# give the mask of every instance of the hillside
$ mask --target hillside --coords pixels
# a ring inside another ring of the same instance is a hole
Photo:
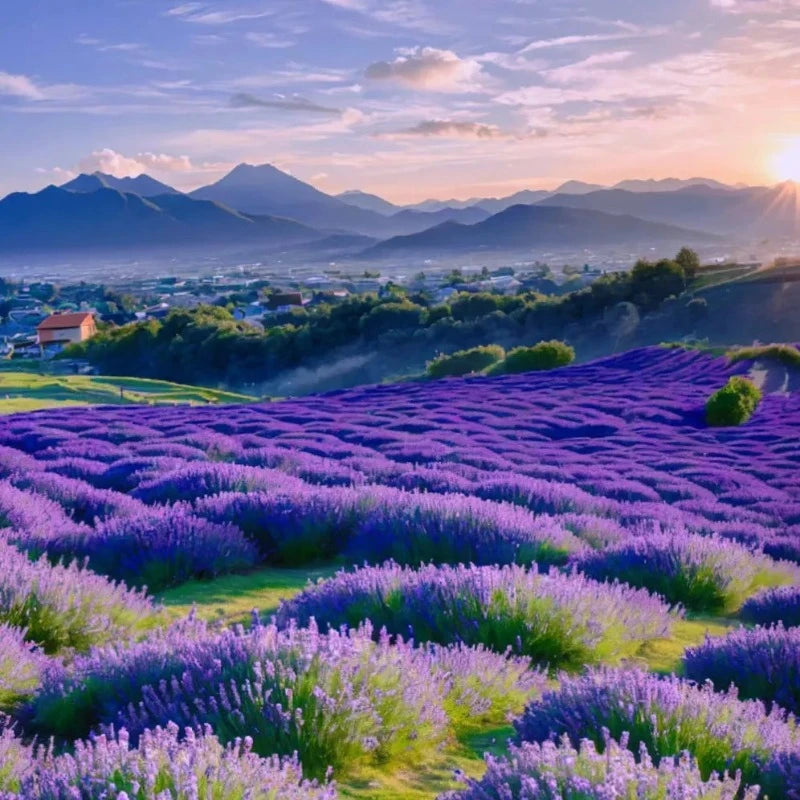
[[[696,228],[720,234],[779,236],[796,236],[800,231],[800,196],[797,185],[790,181],[773,187],[723,188],[705,185],[690,186],[673,191],[631,191],[623,189],[599,190],[580,195],[557,194],[544,201],[549,205],[592,210],[615,214],[629,214],[659,223]]]
[[[721,773],[733,758],[747,766],[740,779],[746,787],[770,781],[772,797],[788,800],[792,783],[779,767],[797,756],[796,731],[783,710],[742,702],[746,697],[770,702],[794,678],[800,553],[796,482],[797,396],[765,395],[749,421],[737,427],[709,428],[703,414],[708,396],[752,366],[681,349],[647,348],[571,368],[512,376],[371,387],[275,403],[214,407],[62,408],[0,418],[0,509],[6,521],[0,598],[0,706],[18,725],[2,742],[15,757],[2,779],[13,786],[34,774],[54,785],[73,786],[78,769],[71,754],[46,756],[27,747],[26,734],[86,740],[100,725],[125,724],[121,740],[93,738],[85,749],[116,754],[87,762],[96,780],[119,786],[120,760],[144,782],[179,765],[184,780],[221,782],[206,760],[225,752],[210,734],[179,739],[180,727],[207,724],[223,745],[253,738],[228,750],[225,793],[258,781],[298,800],[473,800],[455,773],[517,784],[524,766],[507,741],[549,742],[563,733],[612,749],[613,758],[584,751],[601,776],[616,763],[629,779],[663,778],[645,758],[639,766],[615,726],[635,727],[666,765],[685,750]],[[680,788],[703,785],[699,770],[683,756]],[[783,619],[788,630],[732,630],[740,624]],[[140,740],[147,744],[149,772],[128,751]],[[561,742],[557,758],[573,765],[578,755]],[[796,694],[780,695],[788,713],[800,710]],[[281,766],[264,758],[295,753],[298,760]],[[792,658],[763,659],[776,649]]]
[[[650,222],[628,215],[618,215],[589,210],[536,205],[537,206],[516,205],[471,226],[448,222],[417,234],[391,238],[364,251],[363,256],[388,256],[419,252],[442,253],[477,249],[500,250],[511,250],[545,246],[621,244],[648,241],[693,243],[713,240],[711,235],[697,230]]]
[[[8,414],[39,409],[78,405],[183,404],[210,404],[251,402],[255,399],[241,394],[148,379],[104,376],[44,375],[4,368],[0,372],[0,414]]]

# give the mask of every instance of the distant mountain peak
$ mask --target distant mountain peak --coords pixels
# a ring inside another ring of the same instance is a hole
[[[120,178],[100,171],[96,171],[90,174],[83,173],[62,185],[61,188],[69,191],[83,193],[96,191],[102,188],[108,188],[127,193],[148,197],[166,194],[180,194],[176,189],[151,177],[144,172],[137,176]]]

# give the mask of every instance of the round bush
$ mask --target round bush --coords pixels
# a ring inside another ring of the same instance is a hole
[[[706,421],[709,426],[721,427],[734,426],[744,423],[752,416],[762,397],[761,391],[749,380],[740,376],[732,376],[724,387],[713,394],[706,403]]]
[[[503,348],[497,345],[487,345],[459,351],[449,355],[441,355],[427,363],[426,371],[428,376],[432,378],[457,377],[479,372],[501,361],[506,356]]]
[[[565,666],[573,668],[607,659],[616,660],[635,651],[641,641],[668,636],[673,618],[665,604],[648,593],[617,584],[601,584],[577,574],[567,575],[554,571],[546,574],[516,566],[496,567],[438,567],[431,565],[417,570],[388,563],[380,567],[367,567],[322,581],[279,607],[278,624],[287,625],[293,620],[302,625],[312,620],[324,626],[356,625],[368,619],[376,629],[385,628],[391,633],[413,636],[416,640],[449,643],[483,644],[501,653],[509,649],[550,667]]]
[[[643,746],[636,756],[627,747],[627,737],[623,737],[623,746],[610,739],[606,742],[603,753],[599,753],[593,742],[584,739],[576,750],[566,737],[557,743],[549,741],[539,744],[523,743],[519,746],[511,745],[508,757],[486,756],[487,770],[482,780],[469,780],[466,789],[439,798],[450,800],[588,800],[607,800],[611,798],[633,798],[643,800],[757,800],[758,788],[743,789],[740,778],[711,776],[705,781],[694,760],[685,752],[677,760],[663,759],[656,764]]]
[[[641,670],[595,669],[580,677],[563,676],[558,687],[530,704],[515,725],[519,740],[540,743],[566,735],[576,748],[584,738],[603,749],[607,736],[622,742],[635,754],[643,744],[654,759],[659,760],[689,752],[695,760],[704,780],[712,774],[741,771],[746,786],[758,785],[771,798],[785,798],[800,764],[800,736],[793,719],[776,706],[768,713],[761,702],[739,700],[735,692],[717,693],[709,683],[701,687],[673,675],[661,678]]]
[[[800,628],[785,628],[779,623],[771,628],[760,627],[750,630],[742,628],[723,637],[707,639],[704,644],[686,650],[683,657],[685,676],[699,682],[710,680],[719,691],[735,684],[741,698],[763,700],[769,707],[773,702],[796,714],[800,712]]]
[[[558,340],[542,341],[532,347],[517,347],[509,351],[503,361],[498,367],[498,371],[508,374],[512,374],[551,369],[568,365],[575,360],[575,350],[564,342]]]
[[[788,627],[800,625],[800,586],[784,586],[764,590],[750,598],[743,604],[739,614],[740,618],[747,622],[765,625],[781,622]]]
[[[733,611],[761,585],[770,581],[781,582],[790,579],[790,569],[733,541],[694,534],[663,533],[634,537],[603,550],[587,551],[575,557],[574,562],[581,571],[596,579],[616,579],[634,586],[646,588],[662,596],[672,603],[680,603],[692,611]]]

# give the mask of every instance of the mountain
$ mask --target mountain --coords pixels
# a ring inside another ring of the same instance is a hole
[[[351,205],[285,173],[270,164],[255,166],[241,163],[216,183],[198,189],[190,193],[191,198],[216,202],[249,214],[265,214],[290,218],[323,230],[355,232],[369,235],[374,233],[385,234],[391,230],[385,217],[381,214]]]
[[[414,235],[393,237],[364,251],[364,256],[391,256],[417,253],[422,251],[444,253],[483,249],[496,250],[530,249],[534,247],[619,245],[646,242],[662,242],[691,243],[714,239],[711,235],[695,230],[650,222],[628,215],[614,215],[595,211],[546,205],[515,205],[472,226],[449,222]]]
[[[676,191],[648,192],[634,192],[621,189],[602,190],[582,195],[558,194],[546,200],[547,204],[598,211],[614,214],[631,214],[646,220],[673,225],[692,227],[724,235],[791,236],[800,235],[800,191],[797,184],[788,182],[771,187],[749,187],[741,189],[711,187],[704,184],[685,187]]]
[[[523,190],[509,196],[501,198],[486,198],[477,200],[476,205],[492,214],[498,213],[514,205],[522,204],[527,205],[531,205],[540,202],[553,194],[545,190]]]
[[[734,187],[722,183],[713,179],[698,177],[686,179],[667,178],[663,179],[637,179],[620,181],[611,188],[635,192],[675,191],[692,186],[703,185],[716,189],[730,189]]]
[[[562,184],[554,190],[551,194],[565,194],[580,195],[607,188],[601,185],[575,180],[571,180]]]
[[[93,191],[72,191],[52,185],[35,194],[14,193],[0,201],[0,251],[39,252],[54,249],[79,249],[83,250],[121,248],[141,250],[159,246],[205,247],[236,244],[244,242],[278,245],[321,238],[318,232],[291,220],[242,214],[209,201],[200,201],[181,194],[166,194],[147,199],[135,194],[104,187]]]
[[[424,212],[411,209],[406,209],[391,216],[390,219],[396,231],[396,235],[400,235],[420,232],[445,222],[451,221],[469,225],[484,220],[492,214],[478,205],[465,208],[444,208],[438,211]]]
[[[136,194],[145,197],[167,194],[180,194],[177,190],[143,173],[135,178],[128,177],[120,178],[97,171],[91,174],[83,173],[60,187],[64,189],[76,192],[92,192],[102,188],[109,188],[124,192]]]
[[[401,211],[402,207],[393,204],[376,195],[356,190],[349,190],[334,196],[343,202],[361,209],[389,216]]]

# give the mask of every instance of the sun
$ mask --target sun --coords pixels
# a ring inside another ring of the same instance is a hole
[[[773,155],[772,162],[772,169],[774,174],[778,179],[783,181],[788,180],[800,182],[800,137],[796,137],[791,139],[779,150]]]

